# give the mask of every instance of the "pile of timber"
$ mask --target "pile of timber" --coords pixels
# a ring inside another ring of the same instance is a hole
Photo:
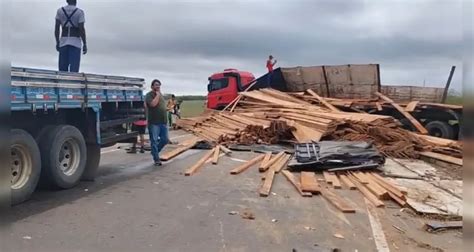
[[[271,89],[258,90],[241,92],[236,100],[227,107],[231,110],[211,113],[205,116],[180,120],[176,123],[182,128],[192,132],[199,137],[218,144],[272,144],[291,141],[300,143],[324,140],[354,140],[372,142],[383,155],[398,158],[418,158],[421,153],[434,153],[439,155],[443,158],[462,158],[462,146],[458,142],[431,137],[421,134],[417,134],[403,129],[399,121],[390,116],[379,115],[356,112],[345,112],[340,110],[311,90],[304,93],[286,93]],[[393,102],[389,98],[382,95],[387,102]]]

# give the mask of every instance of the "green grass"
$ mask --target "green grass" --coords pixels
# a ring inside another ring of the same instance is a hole
[[[448,104],[459,105],[463,105],[463,97],[459,95],[448,95],[447,100],[446,98],[446,103]]]
[[[183,101],[183,103],[181,105],[181,116],[182,118],[193,117],[198,116],[203,113],[205,108],[204,106],[205,100],[186,100],[188,101]]]

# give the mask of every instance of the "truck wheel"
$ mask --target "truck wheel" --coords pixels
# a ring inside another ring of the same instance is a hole
[[[39,148],[34,139],[30,134],[23,130],[17,129],[13,129],[11,132],[10,148],[11,156],[11,170],[12,174],[11,181],[11,204],[17,204],[27,200],[36,188],[40,177],[41,169],[41,160]]]
[[[439,121],[431,121],[424,127],[429,131],[429,135],[447,139],[453,139],[454,137],[454,130],[447,122]]]
[[[78,183],[85,169],[87,153],[85,141],[80,131],[75,127],[68,125],[59,125],[48,129],[41,137],[39,140],[39,144],[43,168],[41,176],[42,184],[44,185],[56,187],[63,189],[71,188]]]
[[[101,149],[100,145],[94,145],[90,144],[92,145],[87,145],[87,156],[86,167],[84,172],[82,176],[82,180],[87,181],[94,181],[95,177],[96,177],[98,168],[99,166],[101,154]]]

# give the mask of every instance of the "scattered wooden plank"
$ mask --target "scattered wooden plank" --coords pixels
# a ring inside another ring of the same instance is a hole
[[[389,195],[391,199],[392,199],[398,204],[402,207],[406,207],[407,206],[407,202],[401,198],[390,192],[388,192]]]
[[[325,181],[327,184],[331,184],[333,183],[332,179],[334,178],[330,175],[330,173],[326,171],[323,171],[323,176],[325,180]]]
[[[368,173],[368,177],[369,176],[379,183],[379,185],[380,185],[389,191],[389,193],[390,193],[403,200],[406,200],[405,194],[398,188],[391,183],[386,180],[378,174],[374,173]]]
[[[356,186],[348,179],[346,175],[342,174],[339,175],[339,176],[343,183],[351,190],[355,190],[356,188]]]
[[[222,145],[219,145],[220,149],[225,153],[227,154],[225,155],[229,155],[233,152],[231,150]]]
[[[283,170],[282,173],[286,178],[303,197],[312,197],[312,193],[308,192],[303,192],[301,188],[301,186],[297,179],[295,177],[291,172],[287,170]]]
[[[404,110],[407,112],[414,112],[414,111],[417,106],[419,102],[420,101],[410,101],[412,102],[408,103]]]
[[[337,189],[341,189],[342,187],[340,182],[336,174],[332,173],[329,174],[332,176],[332,182],[333,188]]]
[[[211,157],[204,163],[206,164],[211,163],[213,161],[213,157]],[[222,153],[220,155],[219,153],[219,158],[224,156],[226,154]]]
[[[215,148],[213,157],[212,162],[212,164],[215,165],[218,163],[219,155],[220,151],[220,147],[218,146],[214,148],[214,150]]]
[[[352,172],[351,174],[355,176],[362,184],[368,184],[369,182],[369,181],[365,175],[363,173],[359,172]]]
[[[282,169],[288,167],[286,166],[288,162],[291,157],[291,155],[285,154],[285,156],[284,154],[280,160],[279,160],[277,165],[275,167],[275,169],[274,167],[276,173],[279,173]]]
[[[199,161],[190,168],[185,171],[185,176],[190,176],[196,173],[205,163],[214,153],[215,151],[215,149],[211,149],[213,150],[208,151]],[[217,148],[216,146],[215,148]]]
[[[270,193],[274,178],[275,174],[275,172],[273,169],[269,169],[266,174],[265,180],[264,181],[261,187],[259,192],[260,196],[265,197],[267,197],[269,194]]]
[[[266,179],[267,175],[267,173],[271,170],[275,171],[275,173],[279,173],[277,171],[278,168],[279,170],[281,166],[282,168],[282,163],[281,163],[282,161],[285,157],[285,155],[282,156],[267,169],[267,171],[263,173],[261,179],[264,180]]]
[[[320,188],[319,183],[318,183],[314,172],[301,172],[301,188],[303,192],[310,192],[315,194],[320,193]]]
[[[272,154],[273,153],[269,152],[265,154],[264,159],[263,159],[259,168],[259,170],[271,159],[272,155]]]
[[[279,153],[271,159],[265,164],[260,167],[259,166],[259,171],[262,172],[263,172],[269,169],[269,167],[275,163],[275,162],[279,161],[281,157],[285,154],[285,152],[281,152]]]
[[[422,156],[423,156],[439,160],[450,163],[455,164],[461,166],[463,166],[463,159],[450,156],[443,154],[432,152],[426,151],[427,152],[422,152],[418,153]]]
[[[262,154],[245,163],[237,167],[230,171],[230,174],[235,175],[240,173],[246,170],[263,159],[264,158],[264,154]]]
[[[354,213],[356,212],[354,208],[349,205],[344,199],[335,193],[323,187],[322,186],[320,191],[322,196],[328,200],[330,202],[337,208],[341,211],[345,213]]]
[[[189,149],[193,147],[199,140],[198,138],[193,138],[195,139],[190,140],[183,145],[183,146],[175,148],[175,149],[160,154],[160,160],[165,161],[167,161],[175,157]]]
[[[377,198],[382,200],[386,200],[390,199],[390,197],[387,190],[378,184],[376,180],[372,179],[369,177],[367,177],[367,178],[369,182],[366,186]]]
[[[328,102],[322,97],[321,97],[316,93],[313,90],[309,89],[306,91],[311,95],[317,99],[323,104],[327,107],[332,111],[337,112],[341,111],[334,106]]]
[[[377,97],[378,96],[389,103],[396,109],[411,122],[416,129],[422,134],[428,134],[428,131],[410,114],[404,110],[401,106],[396,103],[391,99],[388,97],[384,95],[379,92],[376,92]]]
[[[363,184],[359,182],[357,178],[352,175],[348,175],[348,177],[351,181],[364,196],[377,207],[383,207],[386,205],[381,201],[366,188]]]

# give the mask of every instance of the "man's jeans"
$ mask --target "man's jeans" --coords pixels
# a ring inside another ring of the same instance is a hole
[[[168,134],[168,129],[166,124],[148,124],[148,128],[152,155],[155,162],[160,162],[159,153],[168,142],[169,141]]]
[[[59,71],[72,72],[79,72],[80,61],[81,57],[81,49],[74,46],[68,45],[64,46],[59,48]]]

